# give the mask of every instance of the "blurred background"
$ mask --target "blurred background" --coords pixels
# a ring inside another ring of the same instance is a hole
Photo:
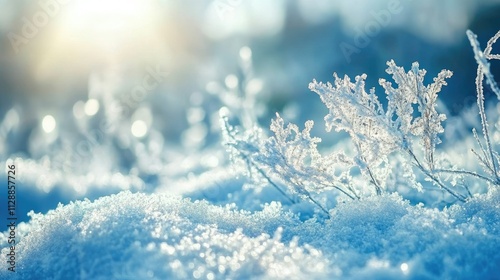
[[[408,69],[415,60],[428,72],[428,83],[442,69],[452,70],[454,74],[441,94],[442,102],[440,109],[450,117],[459,115],[475,101],[475,77],[477,67],[465,31],[469,28],[477,34],[482,45],[500,29],[500,0],[422,0],[289,0],[208,0],[204,1],[138,0],[64,0],[18,1],[0,0],[0,163],[18,165],[19,218],[24,221],[29,210],[46,211],[74,199],[93,198],[123,190],[152,192],[158,189],[174,193],[185,192],[175,182],[182,178],[190,178],[228,164],[224,149],[220,146],[219,109],[224,106],[236,115],[252,110],[261,126],[268,127],[275,112],[279,112],[286,120],[301,123],[308,119],[316,120],[314,134],[324,138],[323,148],[335,142],[339,136],[325,134],[322,120],[327,111],[315,94],[307,89],[311,80],[332,81],[332,72],[353,76],[368,73],[368,87],[377,87],[379,77],[388,78],[385,62],[391,59]],[[500,66],[493,64],[493,75],[500,77]],[[486,99],[493,99],[488,90]],[[7,195],[0,195],[2,203]]]

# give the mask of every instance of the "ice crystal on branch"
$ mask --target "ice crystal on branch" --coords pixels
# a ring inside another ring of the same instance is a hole
[[[316,204],[328,213],[320,204],[316,202],[311,194],[334,188],[352,199],[360,198],[364,189],[350,172],[356,166],[374,187],[379,196],[384,190],[392,172],[396,171],[398,177],[406,179],[408,184],[422,192],[422,181],[427,181],[447,192],[456,200],[465,202],[467,198],[472,196],[465,177],[487,182],[489,186],[500,185],[499,158],[498,153],[492,149],[484,107],[484,97],[482,83],[485,76],[492,90],[497,93],[498,87],[489,70],[488,60],[500,58],[497,54],[490,54],[493,44],[500,36],[500,31],[490,40],[484,52],[481,51],[475,35],[469,30],[468,34],[479,66],[477,79],[478,103],[486,146],[481,143],[474,129],[473,134],[480,147],[482,154],[474,152],[487,175],[483,175],[474,171],[463,170],[436,157],[436,146],[441,143],[439,135],[445,131],[442,124],[447,117],[437,111],[438,95],[443,86],[447,85],[446,80],[452,76],[452,71],[442,70],[429,86],[424,84],[425,72],[416,61],[408,72],[391,61],[387,62],[388,68],[386,72],[391,75],[395,84],[383,79],[378,80],[380,85],[384,90],[388,101],[386,109],[378,99],[374,89],[367,91],[365,87],[366,74],[357,76],[353,83],[348,76],[341,78],[335,73],[333,84],[314,81],[308,86],[312,91],[318,94],[329,111],[325,118],[326,130],[344,131],[348,133],[354,145],[356,154],[352,159],[341,153],[332,153],[324,156],[318,151],[317,144],[322,140],[309,134],[314,122],[307,121],[303,130],[294,124],[287,124],[279,115],[272,121],[270,129],[274,135],[266,139],[261,129],[247,131],[242,135],[236,132],[228,123],[227,118],[223,118],[223,130],[225,134],[226,144],[232,151],[233,157],[243,159],[250,171],[257,171],[266,181],[288,197],[287,192],[281,189],[276,182],[277,179],[288,188],[288,192],[298,194]],[[419,171],[424,178],[417,177],[415,171]]]
[[[310,131],[314,125],[312,121],[306,122],[305,127],[301,132],[296,124],[286,124],[278,113],[276,119],[272,121],[270,128],[274,135],[264,140],[261,131],[257,128],[242,134],[229,124],[227,117],[222,116],[221,121],[225,143],[234,161],[244,161],[250,176],[258,175],[284,195],[293,203],[295,202],[289,193],[298,195],[302,198],[309,200],[318,206],[327,214],[329,213],[314,199],[312,194],[329,189],[336,189],[353,199],[359,197],[351,185],[349,170],[339,170],[335,176],[335,166],[353,166],[352,161],[342,153],[334,153],[324,157],[317,151],[317,145],[322,139],[310,136]],[[279,182],[287,186],[288,192],[282,189]]]
[[[477,102],[479,113],[481,119],[483,136],[486,143],[486,147],[483,147],[475,131],[473,132],[483,154],[483,156],[481,156],[473,150],[480,163],[484,166],[484,170],[489,174],[495,178],[491,179],[498,185],[500,182],[500,175],[498,171],[498,167],[500,160],[497,152],[493,151],[488,128],[488,123],[486,117],[484,102],[484,96],[483,81],[486,76],[487,83],[500,101],[500,90],[491,73],[489,61],[487,60],[500,59],[500,55],[496,54],[491,54],[493,44],[500,38],[500,31],[495,34],[488,42],[484,52],[480,49],[479,42],[477,41],[477,37],[472,31],[468,30],[467,35],[472,46],[478,66],[476,80]]]
[[[347,76],[342,80],[334,73],[335,80],[334,84],[313,81],[309,87],[312,91],[316,92],[329,110],[329,114],[325,118],[326,125],[328,132],[333,128],[337,131],[347,131],[358,149],[359,157],[365,160],[367,165],[376,166],[387,159],[388,155],[396,150],[406,150],[411,149],[413,136],[419,137],[430,169],[433,165],[433,155],[436,144],[441,143],[437,135],[444,131],[441,123],[446,117],[442,114],[438,114],[436,110],[437,95],[443,85],[446,85],[445,79],[451,77],[451,71],[444,70],[434,79],[434,83],[428,86],[422,85],[426,70],[419,70],[418,63],[414,63],[411,70],[407,73],[393,61],[389,61],[387,72],[392,75],[398,87],[393,88],[391,83],[383,79],[380,80],[380,84],[385,90],[388,100],[388,108],[386,112],[375,95],[374,88],[368,94],[365,89],[365,83],[366,75],[358,76],[353,84]],[[419,116],[414,119],[413,104],[418,105]]]
[[[310,132],[313,126],[313,121],[307,121],[304,128],[301,132],[296,124],[289,124],[285,126],[284,121],[278,113],[276,119],[273,120],[270,128],[274,135],[267,140],[257,160],[261,164],[269,168],[273,168],[276,174],[289,185],[293,187],[293,191],[310,198],[309,192],[317,192],[327,189],[336,188],[351,197],[357,195],[348,187],[339,187],[343,185],[342,180],[350,175],[346,172],[341,172],[339,176],[335,176],[335,166],[348,163],[352,165],[352,161],[349,161],[346,156],[341,153],[336,153],[323,157],[317,149],[317,145],[322,139],[310,136]]]
[[[354,84],[346,75],[343,80],[334,74],[335,80],[334,85],[329,83],[325,84],[314,81],[309,85],[309,88],[319,94],[322,101],[329,110],[329,114],[325,118],[327,131],[331,131],[332,128],[338,131],[344,131],[348,132],[359,152],[361,158],[368,164],[378,165],[390,153],[397,147],[397,142],[400,141],[398,131],[386,128],[388,123],[382,106],[373,92],[369,93],[365,92],[365,83],[366,75],[357,76]]]
[[[390,83],[381,78],[380,83],[385,90],[388,100],[388,117],[395,120],[392,125],[402,133],[403,140],[401,148],[406,149],[410,148],[405,141],[410,141],[412,135],[420,138],[421,145],[425,154],[426,161],[430,169],[434,169],[434,153],[436,145],[442,142],[437,135],[444,132],[441,122],[447,118],[444,114],[439,114],[436,110],[438,94],[441,90],[442,86],[446,85],[445,79],[452,77],[452,72],[447,70],[442,70],[434,80],[432,84],[425,86],[423,82],[426,71],[419,69],[418,63],[413,63],[411,71],[406,74],[402,67],[398,67],[392,60],[387,63],[389,67],[386,72],[391,74],[398,86],[396,90]],[[413,104],[417,105],[419,116],[413,119]]]

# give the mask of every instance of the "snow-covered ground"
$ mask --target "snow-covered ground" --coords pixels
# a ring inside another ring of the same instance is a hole
[[[388,194],[340,204],[332,211],[330,220],[302,220],[279,202],[266,203],[261,210],[252,212],[238,209],[235,205],[216,206],[208,202],[164,194],[148,194],[125,192],[91,201],[85,200],[59,206],[45,215],[30,213],[31,221],[19,227],[17,274],[20,279],[32,279],[38,277],[47,279],[302,279],[498,279],[498,268],[500,264],[500,191],[493,190],[488,193],[476,196],[466,203],[439,210],[426,208],[422,205],[412,206],[398,194]],[[9,278],[5,248],[1,258],[2,277]],[[2,237],[4,247],[6,238]]]
[[[217,0],[212,1],[88,0],[7,3],[0,0],[0,40],[9,50],[0,50],[0,159],[2,187],[0,217],[0,279],[500,279],[500,105],[500,93],[493,80],[498,71],[498,46],[485,49],[487,39],[498,31],[498,0],[430,1],[315,1]],[[477,31],[481,45],[473,52],[464,30]],[[476,92],[477,61],[485,74],[484,91]],[[8,201],[15,185],[15,209]],[[47,12],[47,24],[39,24]],[[370,94],[372,85],[379,99]]]

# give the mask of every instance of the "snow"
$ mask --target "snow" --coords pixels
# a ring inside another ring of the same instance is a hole
[[[235,205],[216,206],[205,201],[193,200],[166,194],[145,194],[126,191],[92,201],[84,200],[61,205],[45,214],[30,213],[31,220],[19,228],[21,237],[18,246],[18,276],[23,280],[38,274],[46,279],[238,279],[331,279],[335,277],[346,279],[429,279],[496,279],[500,262],[500,191],[493,190],[485,194],[476,196],[467,203],[440,210],[427,208],[422,205],[413,206],[396,194],[386,194],[340,204],[332,211],[330,219],[321,221],[312,219],[303,222],[294,214],[279,203],[274,202],[264,205],[261,211],[246,211],[237,209]],[[1,256],[2,277],[8,277],[6,258],[8,248],[3,248]],[[7,238],[2,236],[2,248]]]
[[[237,278],[255,276],[261,276],[271,279],[277,277],[329,275],[329,263],[318,249],[305,245],[299,246],[295,240],[282,241],[282,229],[277,224],[292,227],[299,222],[284,212],[277,203],[269,204],[261,211],[253,214],[224,207],[211,206],[206,202],[189,200],[167,195],[148,195],[136,193],[123,192],[117,195],[101,198],[93,202],[86,200],[59,207],[45,215],[31,213],[32,220],[26,225],[31,233],[22,237],[18,249],[18,274],[22,279],[35,275],[43,275],[45,279],[85,278],[90,279],[151,279],[188,278],[219,279],[223,277]],[[5,253],[1,264],[5,265]],[[4,277],[8,271],[3,269]]]

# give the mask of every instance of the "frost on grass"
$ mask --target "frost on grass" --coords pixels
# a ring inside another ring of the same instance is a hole
[[[372,88],[368,92],[365,87],[366,74],[357,76],[353,83],[348,76],[341,78],[335,73],[333,83],[312,82],[308,87],[318,95],[328,110],[325,120],[327,131],[348,132],[356,154],[350,158],[338,151],[323,156],[316,147],[322,139],[309,135],[314,122],[307,121],[302,131],[294,124],[288,124],[278,115],[269,128],[274,135],[266,138],[261,128],[248,129],[242,134],[230,125],[227,117],[222,117],[222,126],[226,144],[234,158],[241,158],[250,171],[262,177],[286,196],[286,191],[279,189],[275,179],[282,180],[290,192],[298,194],[314,203],[328,215],[328,211],[314,199],[312,194],[334,189],[352,199],[358,199],[363,196],[365,187],[353,178],[353,170],[357,170],[378,196],[389,189],[387,182],[394,179],[394,175],[408,180],[408,185],[423,192],[423,185],[433,185],[445,192],[455,201],[464,202],[471,197],[470,180],[479,181],[488,187],[500,185],[499,156],[493,149],[485,113],[482,83],[485,76],[489,87],[500,96],[497,85],[490,73],[488,59],[499,59],[498,55],[490,54],[493,44],[500,36],[500,32],[489,41],[484,53],[480,49],[474,34],[468,31],[478,65],[477,88],[478,102],[485,145],[481,143],[474,129],[473,134],[480,148],[480,153],[473,151],[485,174],[472,170],[461,169],[443,159],[436,148],[441,142],[440,135],[444,132],[443,123],[447,116],[438,112],[438,95],[452,74],[450,70],[441,70],[429,85],[424,84],[425,72],[416,61],[408,72],[391,60],[386,71],[394,79],[395,85],[383,78],[378,81],[384,91],[388,101],[385,109]]]
[[[290,124],[285,127],[283,119],[278,115],[276,119],[272,121],[271,129],[276,135],[265,140],[260,129],[256,128],[246,131],[243,135],[238,133],[237,129],[228,123],[228,118],[223,116],[221,120],[225,141],[234,161],[242,161],[248,169],[248,174],[252,177],[263,177],[265,184],[270,184],[286,197],[293,203],[295,202],[288,193],[296,194],[303,198],[308,199],[319,207],[325,214],[329,215],[327,210],[314,199],[311,193],[326,189],[337,189],[352,199],[358,196],[350,184],[348,171],[344,171],[337,176],[334,173],[335,164],[344,160],[348,160],[344,154],[340,153],[322,157],[317,148],[317,144],[321,139],[309,135],[313,124],[312,121],[306,123],[304,130],[300,131],[296,125]],[[287,186],[287,190],[280,187],[281,183]]]
[[[472,31],[468,30],[467,35],[472,46],[478,66],[476,81],[477,103],[481,120],[483,137],[485,141],[485,146],[482,145],[476,132],[474,130],[474,136],[479,145],[482,155],[474,151],[485,172],[491,176],[493,183],[500,184],[500,176],[498,168],[500,162],[500,158],[497,152],[493,150],[485,111],[483,81],[485,77],[488,85],[498,98],[500,101],[500,90],[490,70],[490,65],[488,60],[500,59],[500,55],[491,53],[493,45],[500,36],[500,31],[488,41],[487,46],[483,52],[480,48],[477,36]]]
[[[452,73],[446,70],[441,71],[432,85],[424,86],[423,81],[426,71],[419,69],[418,63],[414,63],[411,70],[407,73],[393,61],[388,61],[387,73],[391,74],[398,87],[393,88],[391,83],[383,79],[380,80],[380,84],[386,91],[389,106],[385,110],[378,99],[373,88],[369,93],[365,90],[366,75],[358,76],[353,84],[347,76],[342,79],[335,74],[335,81],[333,85],[329,83],[325,84],[314,81],[309,86],[312,91],[316,92],[329,110],[329,114],[325,118],[327,130],[346,131],[350,135],[357,152],[355,163],[364,172],[368,175],[378,194],[382,191],[383,185],[374,173],[373,169],[379,168],[384,162],[387,166],[389,155],[397,150],[413,155],[414,138],[418,138],[426,159],[425,168],[432,171],[434,164],[434,153],[436,144],[441,143],[438,134],[444,131],[441,123],[446,117],[436,111],[437,96],[442,86],[446,84],[445,79],[451,77]],[[417,105],[418,117],[414,117],[413,106]]]
[[[446,187],[434,173],[435,165],[434,155],[436,146],[441,141],[437,135],[444,131],[441,123],[446,117],[436,111],[438,93],[451,75],[450,71],[444,70],[434,79],[434,83],[425,86],[423,82],[425,71],[418,68],[418,64],[414,63],[411,70],[407,73],[390,60],[387,71],[397,83],[397,88],[393,88],[391,83],[381,79],[380,84],[385,90],[388,100],[388,108],[384,109],[373,89],[368,93],[365,89],[366,75],[358,76],[353,84],[347,76],[342,79],[335,74],[335,84],[325,84],[314,81],[310,84],[310,89],[318,94],[330,112],[325,118],[327,131],[335,130],[348,132],[356,151],[355,157],[348,157],[342,152],[334,152],[323,156],[316,148],[321,139],[309,135],[314,122],[308,121],[302,131],[294,124],[287,124],[279,115],[272,121],[270,130],[275,134],[265,140],[260,129],[247,130],[243,137],[229,124],[227,118],[222,119],[223,130],[225,134],[226,143],[235,158],[243,158],[251,170],[256,170],[270,182],[273,175],[285,181],[291,191],[301,194],[315,202],[309,192],[319,192],[330,189],[335,189],[352,199],[359,198],[362,191],[356,188],[351,177],[351,170],[356,166],[374,187],[376,193],[380,195],[385,190],[385,182],[392,168],[388,158],[395,152],[401,152],[406,157],[408,162],[416,166],[435,183],[448,191],[455,197],[463,201],[464,196]],[[405,164],[406,178],[414,178],[412,168]],[[418,160],[416,148],[419,144],[426,160]],[[421,189],[420,182],[414,181],[412,186]],[[418,113],[414,118],[414,106],[416,106]]]

